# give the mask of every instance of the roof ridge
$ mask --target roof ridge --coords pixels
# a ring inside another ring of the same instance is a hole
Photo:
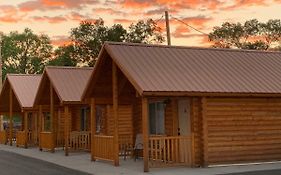
[[[171,46],[167,45],[153,44],[135,43],[121,42],[112,42],[106,41],[105,44],[110,45],[120,45],[131,46],[148,47],[152,47],[167,48],[184,49],[202,50],[219,51],[236,52],[245,52],[258,53],[262,53],[266,54],[270,53],[277,54],[281,54],[281,51],[276,51],[262,50],[258,50],[240,49],[222,48],[209,48],[205,47],[187,46]]]
[[[93,69],[93,67],[81,67],[67,66],[47,66],[44,68],[51,69],[79,69],[77,70],[81,69],[79,70],[88,69]]]
[[[42,74],[19,74],[13,73],[9,73],[5,76],[42,76]]]

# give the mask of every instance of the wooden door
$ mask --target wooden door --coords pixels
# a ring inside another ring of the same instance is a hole
[[[189,136],[191,135],[191,131],[190,112],[190,100],[188,99],[183,99],[178,101],[178,115],[179,123],[178,134],[181,136]],[[180,157],[180,161],[189,164],[191,163],[191,157],[190,150],[191,143],[188,141],[184,139],[181,139],[179,145]]]

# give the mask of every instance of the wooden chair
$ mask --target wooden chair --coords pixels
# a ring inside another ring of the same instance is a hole
[[[143,149],[143,135],[141,134],[137,134],[135,142],[134,151],[134,156],[135,156],[134,160],[137,161],[135,160],[139,158],[140,151],[141,153]]]

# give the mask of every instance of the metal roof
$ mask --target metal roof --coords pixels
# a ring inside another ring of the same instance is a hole
[[[44,71],[42,81],[45,76],[47,76],[52,84],[61,102],[80,102],[84,90],[89,80],[93,70],[93,68],[87,68],[67,67],[57,67],[47,66]],[[41,81],[40,85],[40,89],[41,87],[43,85]]]
[[[5,108],[7,108],[3,106],[7,106],[9,99],[9,87],[11,87],[16,98],[21,108],[32,108],[39,85],[41,79],[41,75],[27,74],[7,74],[1,93],[0,98],[0,105]],[[4,112],[8,112],[8,109],[4,109]],[[3,109],[2,107],[1,107],[2,111]]]
[[[111,42],[104,45],[102,52],[107,52],[113,60],[128,78],[132,84],[143,92],[196,92],[219,93],[281,93],[281,52],[258,51],[254,51],[226,49],[202,48],[171,46],[152,45],[125,43],[113,43]]]

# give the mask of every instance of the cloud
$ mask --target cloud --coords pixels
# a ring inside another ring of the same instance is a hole
[[[173,24],[177,24],[181,23],[181,25],[184,25],[184,24],[180,22],[181,21],[189,25],[198,29],[203,29],[207,23],[213,20],[211,17],[207,17],[203,15],[197,15],[199,16],[190,17],[180,18],[174,19],[176,18],[172,18],[171,21]],[[185,25],[187,28],[188,26]],[[179,19],[180,21],[178,21]]]
[[[99,14],[104,14],[117,15],[121,15],[123,16],[127,14],[128,13],[126,13],[123,11],[116,10],[112,8],[95,8],[94,7],[93,12]]]
[[[235,0],[234,3],[234,4],[227,6],[222,8],[222,10],[233,10],[244,7],[259,6],[265,6],[269,5],[268,1],[264,0]]]
[[[0,20],[1,22],[10,23],[17,23],[19,21],[23,20],[23,19],[25,16],[25,14],[21,14],[21,15],[19,14],[17,8],[13,6],[9,5],[3,5],[1,6],[0,7]]]
[[[67,9],[80,9],[86,6],[87,5],[96,4],[99,2],[96,0],[33,0],[35,1],[30,1],[24,2],[18,5],[18,6],[21,11],[28,12],[37,10],[42,11],[50,10]]]
[[[32,17],[33,19],[34,20],[40,22],[47,22],[52,24],[57,23],[61,23],[66,21],[68,20],[64,17],[60,16],[51,17],[47,16],[40,17],[42,16],[36,16]]]
[[[73,42],[68,38],[70,37],[63,35],[59,35],[57,36],[53,36],[51,40],[52,44],[56,46],[60,46],[69,45]]]
[[[167,0],[118,0],[116,4],[120,4],[123,8],[125,8],[142,9],[154,7],[159,7],[172,10],[176,10],[193,9],[203,8],[212,9],[216,9],[223,3],[218,0],[207,0],[209,1],[203,0],[179,0],[175,1]]]
[[[85,15],[82,15],[76,12],[72,12],[68,17],[68,19],[75,21],[82,21],[86,19],[89,19],[89,17]]]
[[[126,19],[128,18],[124,19],[118,18],[120,19],[114,19],[114,23],[127,24],[131,24],[135,21],[134,20]]]

